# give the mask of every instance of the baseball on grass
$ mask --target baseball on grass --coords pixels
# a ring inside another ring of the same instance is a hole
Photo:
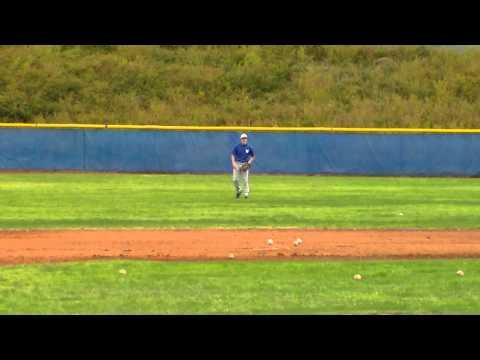
[[[124,269],[120,269],[119,272],[120,274],[125,275],[127,274],[127,271]]]
[[[272,239],[268,239],[267,242],[267,243],[269,246],[273,245],[273,240]]]
[[[464,272],[460,270],[459,271],[458,270],[456,274],[459,276],[464,276]]]
[[[353,277],[354,280],[361,280],[362,278],[363,277],[359,274],[355,274]]]

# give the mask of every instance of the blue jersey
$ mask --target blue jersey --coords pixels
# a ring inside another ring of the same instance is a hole
[[[247,144],[243,145],[244,144],[239,144],[233,149],[231,154],[234,156],[235,161],[242,163],[244,163],[250,160],[250,158],[254,156],[254,152],[252,148]]]

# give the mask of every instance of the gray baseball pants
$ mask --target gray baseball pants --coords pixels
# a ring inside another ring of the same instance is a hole
[[[233,169],[233,181],[235,188],[235,189],[238,194],[241,190],[240,185],[243,185],[243,192],[245,196],[248,196],[250,191],[248,178],[249,176],[249,170],[243,171]],[[236,162],[237,166],[241,167],[241,163]]]

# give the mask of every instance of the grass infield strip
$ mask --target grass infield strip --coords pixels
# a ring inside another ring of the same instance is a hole
[[[385,261],[312,261],[280,262],[162,262],[140,261],[95,261],[76,263],[0,266],[0,314],[7,314],[480,314],[480,268],[476,260],[457,260]],[[360,281],[353,280],[353,275],[359,273],[364,278]],[[456,275],[457,270],[465,271],[463,277]]]
[[[43,229],[134,228],[163,229],[230,228],[236,229],[253,228],[379,229],[480,229],[480,178],[414,178],[315,176],[272,176],[251,174],[251,199],[235,199],[230,175],[179,175],[32,173],[0,173],[0,229]]]

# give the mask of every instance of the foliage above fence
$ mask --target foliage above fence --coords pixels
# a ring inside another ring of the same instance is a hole
[[[0,121],[32,123],[83,123],[232,126],[282,126],[436,128],[480,128],[480,51],[459,52],[422,46],[314,46],[0,46]]]

